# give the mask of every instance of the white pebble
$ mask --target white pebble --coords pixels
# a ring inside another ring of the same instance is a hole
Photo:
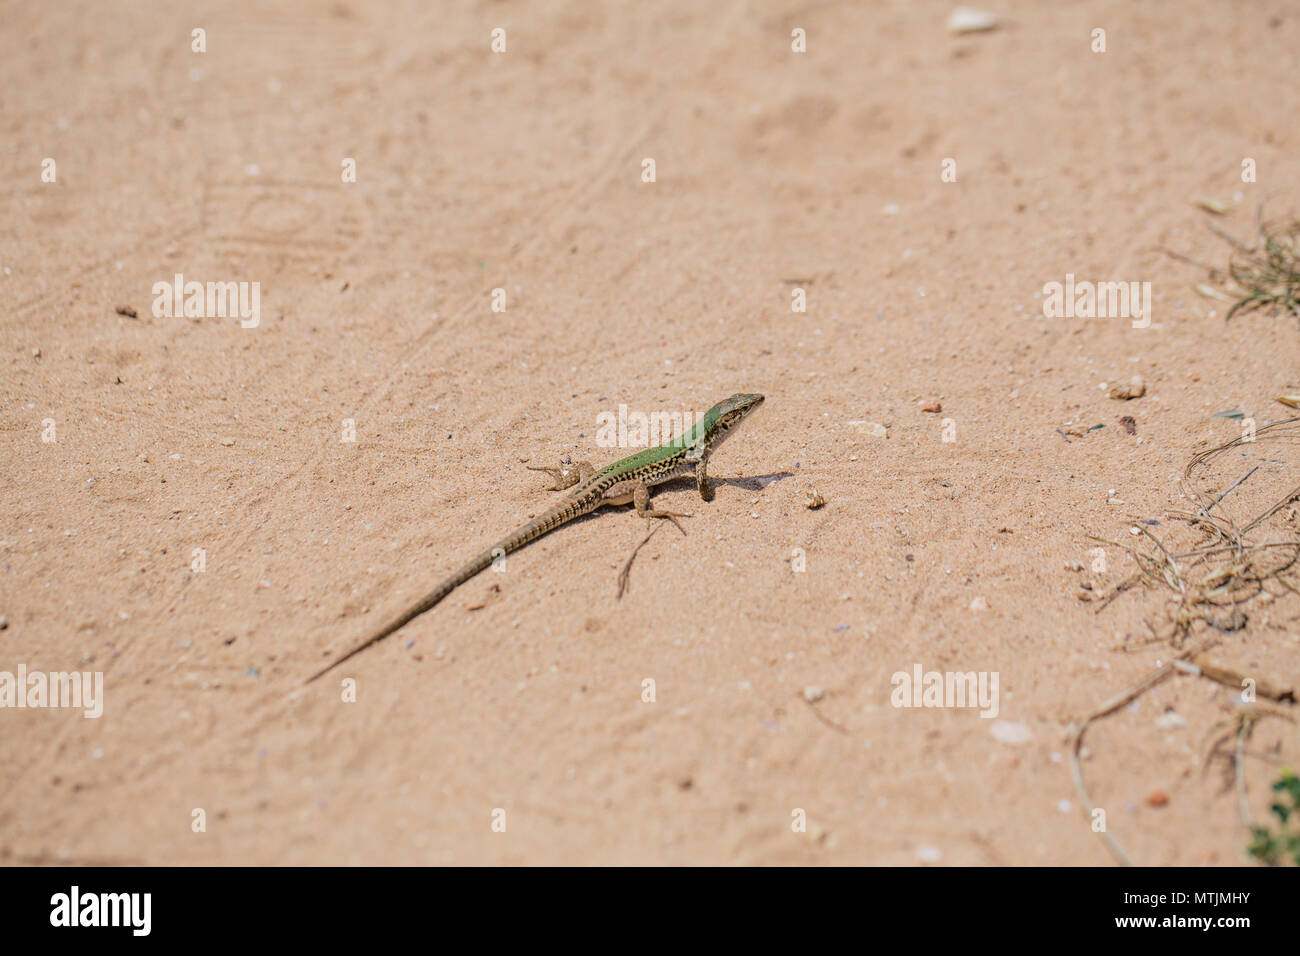
[[[1013,722],[1002,720],[995,720],[990,729],[993,736],[998,742],[1011,745],[1017,745],[1027,743],[1032,739],[1032,734],[1027,725],[1022,722]]]
[[[947,27],[951,32],[959,34],[974,32],[981,32],[995,29],[998,24],[997,18],[992,14],[984,11],[966,7],[958,7],[950,15],[947,22]]]
[[[937,863],[942,858],[942,854],[939,848],[929,845],[920,845],[917,850],[917,856],[920,861],[924,863]]]

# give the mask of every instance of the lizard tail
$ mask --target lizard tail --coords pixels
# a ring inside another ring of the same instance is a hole
[[[494,559],[494,552],[490,550],[479,555],[442,583],[439,587],[360,643],[310,677],[306,683],[311,683],[366,649],[384,639],[436,605],[456,588],[488,567]]]
[[[438,604],[454,590],[486,569],[498,558],[519,549],[558,526],[593,509],[573,500],[568,500],[550,509],[532,521],[522,526],[463,566],[434,590],[365,640],[311,676],[305,683],[311,683],[358,654],[389,636]]]

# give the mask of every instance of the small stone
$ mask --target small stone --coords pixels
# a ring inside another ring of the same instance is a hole
[[[803,690],[802,695],[805,701],[809,703],[815,703],[823,699],[825,695],[824,689],[817,685],[808,685]]]
[[[936,863],[940,861],[942,857],[942,853],[939,848],[927,844],[923,844],[917,848],[917,856],[920,861],[924,863]]]
[[[970,603],[970,610],[974,612],[980,612],[988,610],[989,606],[987,600],[982,596],[977,596]]]
[[[1161,790],[1155,790],[1147,796],[1145,801],[1149,807],[1162,807],[1168,804],[1169,798],[1167,794]]]
[[[1032,734],[1027,725],[1022,722],[1013,722],[1002,720],[995,720],[991,726],[990,731],[996,740],[1001,743],[1011,745],[1018,745],[1028,743],[1032,738]]]
[[[886,426],[880,423],[857,420],[848,423],[859,431],[871,437],[883,439],[887,439],[888,435]]]
[[[931,399],[924,402],[920,405],[920,411],[927,413],[940,413],[942,410],[942,406],[939,400],[935,399]]]
[[[958,7],[950,15],[947,21],[947,27],[950,32],[957,34],[991,31],[998,26],[998,20],[993,14],[977,9],[966,7]]]
[[[233,446],[235,443],[233,439],[228,438],[224,438],[220,440],[220,445],[228,447]]]
[[[1131,416],[1121,416],[1118,421],[1128,435],[1136,435],[1136,420]]]
[[[1177,713],[1172,711],[1168,711],[1156,719],[1156,724],[1160,729],[1169,730],[1185,727],[1188,725],[1187,720]]]
[[[129,305],[118,305],[115,309],[116,314],[131,318],[133,319],[138,318],[138,311]]]
[[[40,358],[42,353],[40,347],[34,347],[31,351],[32,356],[36,358]]]
[[[1117,383],[1111,387],[1108,394],[1110,398],[1118,400],[1129,400],[1141,397],[1145,394],[1146,388],[1143,378],[1139,375],[1135,375],[1126,383]]]

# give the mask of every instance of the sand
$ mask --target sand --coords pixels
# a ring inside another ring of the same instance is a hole
[[[846,4],[332,3],[3,5],[0,96],[5,184],[0,259],[4,479],[0,488],[0,670],[102,672],[103,716],[55,708],[0,710],[0,862],[199,864],[1112,864],[1069,777],[1068,725],[1172,656],[1172,645],[1144,639],[1170,610],[1167,593],[1134,589],[1100,612],[1079,585],[1103,594],[1134,570],[1117,548],[1095,572],[1092,535],[1127,540],[1134,521],[1188,505],[1177,483],[1190,454],[1242,434],[1231,408],[1264,422],[1289,416],[1273,395],[1300,382],[1300,330],[1293,319],[1252,313],[1224,325],[1225,304],[1194,292],[1204,273],[1160,249],[1221,265],[1232,248],[1207,228],[1202,197],[1230,204],[1218,226],[1249,237],[1260,200],[1276,215],[1300,213],[1295,57],[1300,21],[1285,3],[989,4],[997,30],[953,36],[945,3]],[[644,546],[620,601],[615,578],[646,526],[626,509],[609,510],[546,536],[319,684],[303,680],[488,544],[555,501],[533,466],[570,456],[603,464],[629,452],[594,442],[601,413],[697,412],[739,391],[765,393],[766,407],[711,461],[718,496],[704,504],[689,481],[657,491],[659,506],[694,514]],[[1232,689],[1180,674],[1089,731],[1084,771],[1113,833],[1142,864],[1240,864],[1248,859],[1230,766],[1205,759],[1206,734],[1233,713]],[[1300,598],[1278,587],[1239,630],[1217,633],[1216,660],[1287,685],[1299,684]],[[1043,288],[1075,280],[1150,282],[1149,327],[1122,317],[1044,317]],[[925,670],[998,674],[999,711],[893,706],[893,674]],[[258,282],[260,319],[155,314],[155,284]],[[1269,783],[1300,754],[1294,724],[1274,719],[1252,736],[1244,775],[1255,816],[1266,815]],[[1107,391],[1137,374],[1146,394],[1124,402]]]

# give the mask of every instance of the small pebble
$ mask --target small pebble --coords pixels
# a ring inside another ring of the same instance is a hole
[[[939,400],[935,399],[924,401],[920,406],[920,411],[928,413],[938,413],[942,411],[942,406]]]
[[[1002,720],[995,720],[990,728],[991,733],[998,742],[1010,745],[1017,745],[1027,743],[1031,740],[1032,736],[1031,732],[1027,725],[1022,722],[1013,722]]]
[[[1182,728],[1188,725],[1187,720],[1177,713],[1172,711],[1168,711],[1156,719],[1155,723],[1159,728],[1167,730]]]
[[[816,703],[824,698],[825,693],[822,687],[815,685],[808,685],[803,690],[802,695],[805,701],[809,703]]]
[[[917,856],[920,861],[924,863],[936,863],[940,861],[942,857],[942,853],[938,848],[931,845],[920,845],[917,850]]]
[[[1146,388],[1143,378],[1139,375],[1135,375],[1126,383],[1117,383],[1109,389],[1109,397],[1118,400],[1129,400],[1141,397],[1145,394]]]
[[[998,20],[993,14],[977,9],[966,7],[958,7],[950,15],[947,21],[947,27],[950,32],[960,34],[989,31],[995,29],[998,25]]]
[[[1169,801],[1169,797],[1164,791],[1156,790],[1149,794],[1146,798],[1146,803],[1152,807],[1161,807],[1167,805]]]
[[[875,422],[871,422],[859,420],[855,420],[848,423],[859,431],[871,437],[884,439],[888,438],[887,429],[885,425]]]

